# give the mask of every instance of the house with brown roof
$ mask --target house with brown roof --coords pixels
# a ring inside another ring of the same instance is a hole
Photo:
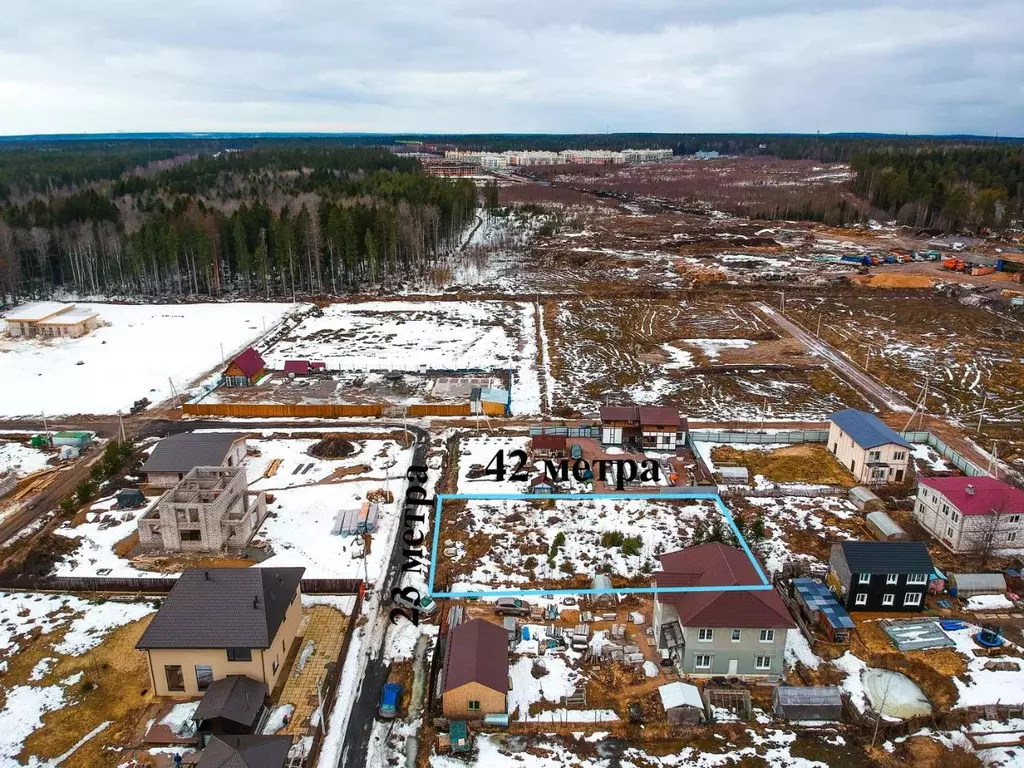
[[[741,550],[716,542],[660,555],[662,570],[655,573],[654,629],[659,648],[670,652],[679,674],[694,678],[729,677],[762,682],[777,682],[782,679],[787,632],[795,626],[783,601],[775,590],[714,590],[715,586],[760,586],[761,581],[747,555]],[[658,592],[659,587],[706,587],[709,591],[687,592]]]
[[[534,435],[531,439],[531,451],[535,459],[563,458],[566,454],[567,440],[566,436],[562,435],[542,435]]]
[[[448,634],[443,671],[442,708],[444,717],[457,720],[480,719],[489,714],[501,714],[507,711],[506,699],[509,686],[508,634],[504,628],[482,619],[475,619],[455,627]]]
[[[677,446],[684,445],[686,440],[687,420],[681,417],[676,408],[664,406],[632,406],[604,406],[600,409],[601,427],[601,442],[606,445],[631,446],[650,450],[675,451]]]
[[[292,736],[260,735],[215,735],[201,752],[196,768],[283,768],[287,763],[292,744]]]
[[[233,387],[240,386],[250,386],[256,383],[266,372],[266,365],[264,360],[254,348],[249,347],[234,359],[225,371],[223,376],[225,386]]]
[[[217,681],[232,675],[244,676],[273,690],[297,635],[302,616],[300,584],[304,568],[216,568],[187,570],[181,575],[137,643],[136,648],[145,652],[153,691],[158,696],[190,698],[202,695]]]

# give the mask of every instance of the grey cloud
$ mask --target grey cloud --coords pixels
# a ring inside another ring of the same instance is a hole
[[[1024,5],[1017,0],[834,0],[701,0],[697,2],[592,0],[585,4],[551,0],[451,0],[339,3],[326,0],[180,0],[166,4],[136,0],[7,0],[0,26],[0,133],[148,130],[589,131],[876,131],[1024,133],[1024,56],[1017,51],[1024,26]]]

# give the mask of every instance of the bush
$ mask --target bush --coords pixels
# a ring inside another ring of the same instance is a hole
[[[524,567],[528,570],[533,570],[537,568],[538,562],[537,558],[533,556],[528,556],[524,562]]]
[[[76,491],[76,495],[80,504],[85,504],[94,498],[96,493],[96,487],[94,483],[90,481],[84,480],[78,484]]]
[[[571,562],[565,559],[559,567],[559,570],[567,574],[572,574],[575,572],[573,566]]]
[[[625,538],[621,532],[613,531],[615,532],[606,532],[602,534],[601,541],[601,546],[605,548],[621,547],[623,545]]]
[[[553,560],[555,556],[562,547],[563,549],[565,542],[565,533],[559,532],[555,537],[551,545],[549,552],[549,560]]]
[[[59,504],[60,509],[66,514],[71,514],[75,511],[77,504],[74,497],[68,496],[61,500]]]
[[[639,555],[642,550],[642,539],[639,537],[628,537],[623,542],[621,546],[621,550],[624,555],[631,556]]]

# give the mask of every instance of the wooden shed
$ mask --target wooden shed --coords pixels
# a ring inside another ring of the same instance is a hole
[[[224,373],[224,384],[229,387],[238,386],[250,386],[256,383],[266,372],[266,363],[255,349],[249,347],[234,359],[226,369]]]
[[[696,725],[702,722],[705,714],[703,702],[698,688],[694,685],[680,682],[674,682],[659,687],[658,692],[669,723],[676,725]]]

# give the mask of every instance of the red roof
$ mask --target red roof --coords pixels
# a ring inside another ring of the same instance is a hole
[[[717,591],[686,593],[658,593],[659,601],[675,606],[682,626],[746,628],[791,628],[795,626],[778,593],[774,590]],[[702,587],[760,585],[761,581],[748,557],[740,550],[717,542],[663,554],[659,559],[664,570],[655,574],[655,587]]]
[[[639,408],[639,418],[641,425],[662,426],[680,426],[680,418],[678,410],[674,408],[665,406],[645,406]]]
[[[311,366],[309,360],[287,360],[284,365],[284,373],[294,373],[297,375],[306,375],[310,372]]]
[[[475,619],[456,627],[449,632],[444,663],[444,692],[450,691],[471,682],[476,682],[503,694],[507,694],[509,669],[508,654],[509,635],[506,629],[482,619]]]
[[[920,484],[932,489],[945,496],[963,515],[982,515],[996,513],[1024,513],[1024,492],[992,477],[985,476],[965,477],[920,478]]]
[[[600,408],[600,419],[605,422],[612,421],[629,421],[638,422],[637,406],[604,406]]]
[[[310,363],[312,370],[325,370],[326,366],[325,362],[319,361],[314,361]]]
[[[233,362],[242,372],[246,377],[251,378],[265,368],[265,363],[263,359],[257,351],[251,347],[249,347],[236,357]]]
[[[532,437],[531,443],[534,450],[564,450],[566,447],[566,437],[561,435],[537,435]]]

